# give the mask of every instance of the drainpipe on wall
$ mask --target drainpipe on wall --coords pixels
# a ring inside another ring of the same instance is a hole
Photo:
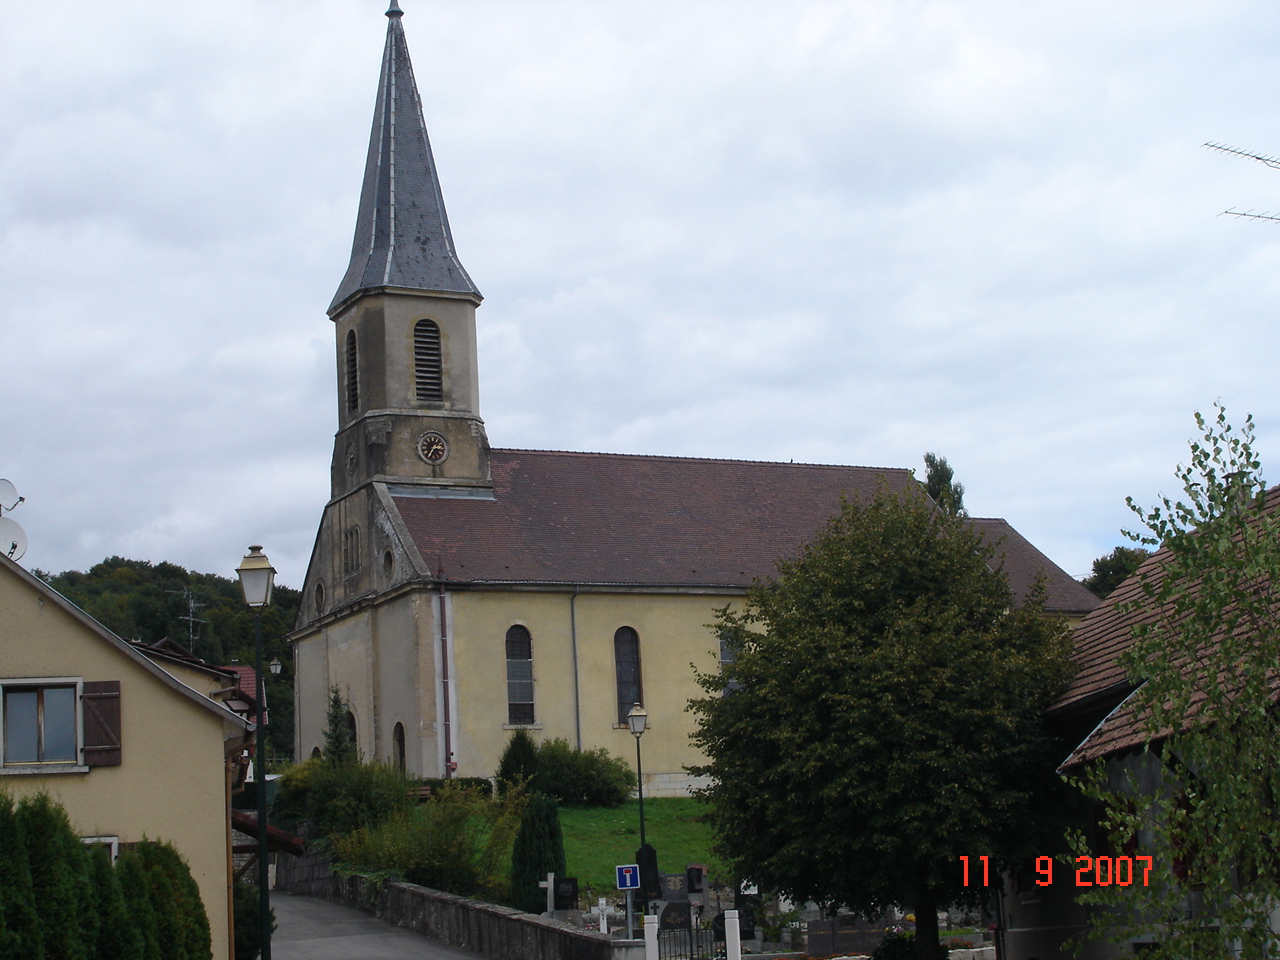
[[[450,715],[451,715],[448,642],[446,611],[446,595],[445,586],[442,579],[439,583],[439,606],[442,704],[443,711],[444,757],[444,779],[451,779],[453,771],[456,767],[453,758]]]
[[[576,746],[578,750],[582,750],[579,667],[576,625],[576,602],[581,588],[576,584],[570,602],[571,642],[573,669],[575,721]]]

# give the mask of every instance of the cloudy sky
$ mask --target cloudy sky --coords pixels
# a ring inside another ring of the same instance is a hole
[[[1225,208],[1280,210],[1280,171],[1201,147],[1206,140],[1280,153],[1280,4],[1257,2],[793,0],[402,0],[404,20],[460,257],[487,298],[479,314],[482,412],[494,445],[918,467],[926,449],[950,458],[974,514],[1005,517],[1074,576],[1121,540],[1128,494],[1147,504],[1174,486],[1196,411],[1221,398],[1235,421],[1254,414],[1265,464],[1280,462],[1280,224],[1219,216]],[[324,313],[347,262],[386,21],[382,0],[64,0],[52,5],[1,0],[0,30],[0,470],[28,499],[12,514],[31,539],[24,566],[82,570],[112,553],[231,574],[248,542],[263,543],[287,583],[299,586],[324,501],[336,410],[332,328]]]

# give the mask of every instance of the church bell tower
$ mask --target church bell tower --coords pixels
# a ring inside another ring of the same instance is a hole
[[[484,495],[491,487],[488,443],[479,409],[475,312],[483,297],[457,259],[396,0],[385,15],[389,21],[350,263],[328,310],[336,331],[339,419],[331,470],[332,497],[339,498],[372,481],[417,487],[426,495]]]

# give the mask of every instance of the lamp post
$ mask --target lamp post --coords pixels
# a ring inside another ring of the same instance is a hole
[[[642,847],[646,845],[643,800],[643,788],[640,740],[645,730],[647,722],[647,713],[637,701],[633,706],[627,717],[628,725],[632,734],[635,738],[637,754],[637,780],[639,807],[640,831],[640,839]]]
[[[262,657],[262,609],[270,603],[275,571],[259,545],[252,545],[237,570],[245,602],[255,612],[256,738],[254,760],[255,784],[257,796],[259,845],[258,857],[261,960],[271,960],[268,843],[266,796],[264,717],[265,686]],[[272,663],[272,673],[278,673],[277,660]]]
[[[650,868],[650,849],[647,844],[645,832],[645,823],[643,801],[643,781],[640,740],[647,726],[647,711],[636,701],[627,717],[628,727],[635,738],[637,755],[637,792],[639,804],[640,838],[640,846],[637,857],[640,873],[642,914],[647,914],[648,898],[648,889],[646,885],[647,873]]]

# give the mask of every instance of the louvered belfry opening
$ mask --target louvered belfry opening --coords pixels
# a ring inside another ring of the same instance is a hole
[[[443,400],[442,358],[440,330],[437,324],[428,318],[416,322],[414,329],[414,347],[416,394],[418,401],[439,402]]]
[[[359,404],[358,364],[356,338],[354,330],[350,330],[346,338],[346,401],[348,411],[357,411]]]

